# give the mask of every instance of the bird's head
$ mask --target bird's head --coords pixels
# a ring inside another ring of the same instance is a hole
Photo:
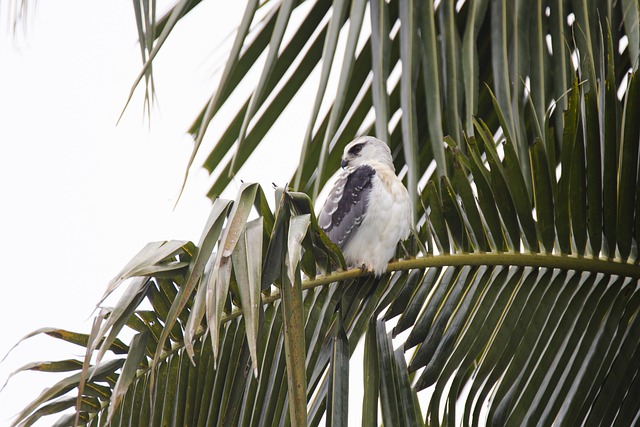
[[[386,143],[372,136],[362,136],[353,140],[345,147],[341,164],[342,168],[349,167],[355,167],[375,161],[385,164],[394,170],[393,161],[390,149]]]

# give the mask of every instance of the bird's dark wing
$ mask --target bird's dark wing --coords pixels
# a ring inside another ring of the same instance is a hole
[[[350,238],[362,221],[366,212],[372,185],[372,180],[376,172],[371,166],[363,165],[339,177],[331,191],[319,216],[319,225],[333,242],[343,249]]]

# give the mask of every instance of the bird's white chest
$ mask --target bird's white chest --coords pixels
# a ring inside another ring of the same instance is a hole
[[[407,238],[409,234],[411,219],[410,203],[407,191],[397,177],[393,173],[377,173],[374,177],[365,216],[358,230],[345,247],[343,252],[347,262],[353,265],[364,265],[378,274],[382,274],[385,270],[388,262],[394,255],[397,243]]]

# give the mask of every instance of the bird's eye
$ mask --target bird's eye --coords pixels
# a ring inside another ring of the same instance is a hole
[[[360,144],[353,146],[349,151],[350,154],[356,155],[360,153],[363,147],[363,144]]]

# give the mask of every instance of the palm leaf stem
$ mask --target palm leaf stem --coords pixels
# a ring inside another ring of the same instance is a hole
[[[421,257],[400,260],[389,263],[387,272],[447,266],[512,266],[583,271],[640,279],[640,266],[634,264],[612,260],[551,254],[531,254],[499,253],[483,253],[444,255]],[[302,289],[306,290],[336,282],[356,279],[367,274],[359,268],[344,270],[306,280],[302,281]],[[262,298],[262,304],[270,304],[281,298],[281,292],[277,291]],[[222,323],[237,318],[242,314],[242,310],[236,309],[221,318]]]

